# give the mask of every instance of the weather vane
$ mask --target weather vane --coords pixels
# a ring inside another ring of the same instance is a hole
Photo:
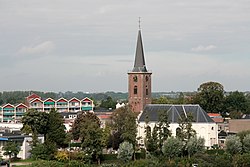
[[[141,17],[139,17],[139,22],[138,20],[139,24],[139,30],[141,30]]]

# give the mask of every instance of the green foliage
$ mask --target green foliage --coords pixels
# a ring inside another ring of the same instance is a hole
[[[84,163],[79,161],[72,160],[68,162],[67,163],[55,161],[40,161],[34,162],[30,165],[27,165],[27,167],[90,167],[93,165],[85,164]]]
[[[3,155],[8,155],[10,159],[13,155],[15,158],[20,151],[20,145],[16,142],[9,141],[11,142],[7,142],[5,146],[3,147],[3,151],[4,151]]]
[[[198,139],[195,135],[195,137],[191,137],[187,142],[185,149],[186,149],[189,157],[190,157],[195,154],[198,153],[200,153],[204,151],[205,145],[204,146],[205,142],[205,139],[200,137]]]
[[[32,144],[34,147],[37,143],[37,135],[40,134],[44,134],[45,138],[46,137],[48,125],[48,114],[43,112],[39,112],[35,110],[29,109],[24,115],[22,119],[23,126],[22,130],[28,126],[30,127],[32,132],[32,136],[33,140],[32,139]]]
[[[233,159],[233,165],[239,167],[237,166],[242,167],[249,167],[250,165],[250,154],[248,153],[246,154],[241,154],[241,155],[239,154],[234,156]]]
[[[234,91],[236,92],[232,92],[227,96],[225,98],[225,108],[226,108],[228,112],[234,111],[246,113],[248,105],[247,103],[247,99],[243,92]]]
[[[40,112],[33,110],[29,110],[27,111],[22,119],[23,126],[21,130],[26,132],[26,133],[30,131],[32,132],[32,148],[31,152],[32,154],[31,156],[35,159],[51,159],[55,158],[53,157],[57,147],[63,146],[66,137],[65,130],[64,132],[65,127],[63,124],[63,120],[59,112],[58,114],[53,108],[50,113]],[[37,136],[39,134],[43,134],[44,136],[45,143],[43,144],[39,144]]]
[[[104,148],[105,144],[103,141],[104,136],[103,129],[100,128],[100,121],[98,117],[93,113],[87,112],[88,113],[83,113],[79,115],[78,116],[74,122],[72,129],[73,138],[81,141],[82,150],[83,150],[88,154],[93,156],[99,163],[100,157],[100,156],[102,153],[102,149]]]
[[[244,138],[242,144],[243,144],[243,148],[244,152],[249,153],[250,153],[250,134],[247,134]]]
[[[56,146],[55,143],[46,142],[44,143],[39,143],[35,145],[37,146],[33,146],[31,152],[30,150],[31,154],[31,158],[37,160],[37,159],[48,160],[54,159],[54,155],[57,149],[56,150]]]
[[[61,162],[65,162],[69,160],[69,152],[67,151],[57,151],[55,157],[56,160]]]
[[[160,163],[159,165],[158,161],[150,159],[143,159],[145,160],[140,160],[132,161],[125,165],[127,167],[159,167]]]
[[[158,127],[155,125],[153,129],[152,136],[152,138],[149,142],[147,147],[147,151],[149,151],[149,152],[154,154],[157,153],[158,149],[159,138],[158,137]]]
[[[183,115],[181,115],[181,119],[179,119],[179,126],[176,131],[176,136],[182,140],[183,141],[188,141],[190,138],[195,136],[196,135],[196,131],[192,128],[193,116],[191,114],[187,114],[187,116]]]
[[[158,126],[158,131],[159,145],[158,147],[161,151],[162,146],[164,141],[168,139],[167,138],[171,136],[171,131],[169,130],[169,126],[168,115],[167,111],[160,111],[159,115]]]
[[[113,100],[112,97],[108,96],[107,99],[101,101],[100,107],[108,109],[110,108],[115,109],[116,107],[116,101]]]
[[[123,160],[121,161],[127,162],[131,160],[134,153],[133,145],[130,143],[126,141],[125,141],[119,145],[119,148],[117,158]]]
[[[183,142],[178,138],[176,138],[172,136],[173,137],[168,138],[164,143],[162,149],[163,155],[169,158],[170,159],[175,158],[173,157],[177,157],[181,155],[183,146]]]
[[[228,136],[226,139],[225,145],[226,147],[226,152],[227,152],[232,155],[241,153],[242,149],[242,144],[239,137],[234,135],[230,135],[232,136]]]
[[[136,114],[131,111],[128,106],[127,106],[116,109],[112,114],[112,115],[111,119],[112,121],[111,128],[112,126],[113,135],[117,134],[117,138],[115,139],[119,141],[119,144],[124,141],[127,141],[133,144],[134,147],[136,144],[136,135],[137,131],[136,120]]]
[[[250,130],[247,130],[239,132],[235,135],[239,136],[241,141],[243,141],[244,137],[249,134],[250,134]]]
[[[230,111],[229,115],[231,119],[238,119],[242,118],[243,113],[241,111],[237,111],[233,110],[235,111]]]
[[[61,115],[53,109],[49,112],[47,126],[47,134],[46,139],[50,141],[50,142],[54,142],[59,147],[63,146],[65,141],[66,136],[64,123],[63,119]]]
[[[206,112],[210,112],[217,113],[223,111],[223,107],[224,93],[224,88],[220,83],[216,82],[208,82],[201,84],[199,88],[198,89],[198,93],[194,96],[193,101],[192,103],[199,104]]]

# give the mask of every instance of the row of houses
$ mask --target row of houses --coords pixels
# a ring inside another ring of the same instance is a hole
[[[35,94],[33,94],[25,98],[25,103],[21,103],[16,105],[10,104],[6,104],[2,106],[0,106],[0,122],[20,122],[21,119],[25,112],[29,109],[33,109],[37,111],[43,112],[47,112],[51,110],[52,108],[56,109],[60,113],[64,112],[68,112],[89,111],[93,111],[94,105],[93,100],[87,97],[80,99],[74,97],[68,100],[64,98],[60,98],[56,100],[51,98],[44,99],[44,100],[39,96]]]

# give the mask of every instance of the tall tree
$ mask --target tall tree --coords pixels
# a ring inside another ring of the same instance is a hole
[[[32,143],[34,147],[37,143],[37,135],[40,134],[44,134],[45,139],[46,141],[46,137],[48,125],[48,114],[43,112],[39,112],[31,109],[27,111],[22,119],[23,127],[22,129],[28,126],[31,128],[32,134],[32,139],[33,137]]]
[[[88,112],[86,113],[79,114],[75,121],[72,127],[72,130],[73,138],[81,141],[82,145],[82,149],[98,161],[99,165],[100,163],[100,155],[102,154],[102,150],[104,147],[105,142],[103,142],[103,137],[104,139],[105,135],[103,132],[103,128],[102,130],[100,126],[100,121],[98,117],[93,113]]]
[[[161,151],[162,146],[164,141],[168,139],[167,138],[171,136],[171,131],[169,129],[169,124],[168,115],[167,111],[162,110],[162,111],[159,112],[158,129],[159,144],[159,148]]]
[[[113,133],[115,133],[119,135],[119,141],[124,142],[122,141],[127,141],[130,143],[135,147],[136,143],[136,135],[137,131],[136,120],[136,114],[132,112],[128,106],[124,106],[124,107],[119,108],[114,111],[111,117],[112,123],[112,127]]]
[[[59,113],[54,109],[52,109],[49,113],[48,117],[47,132],[47,137],[46,137],[50,142],[54,142],[57,146],[62,146],[66,143],[64,143],[66,136],[64,122],[62,117],[60,113]]]
[[[221,112],[223,107],[224,93],[224,86],[217,82],[207,82],[202,84],[201,84],[198,89],[198,93],[194,96],[193,101],[193,103],[200,104],[203,109],[207,112],[212,112],[216,113],[217,112]]]
[[[196,135],[196,131],[192,128],[193,116],[189,113],[188,112],[187,116],[183,115],[181,115],[181,118],[179,120],[179,126],[176,131],[177,131],[176,136],[182,140],[183,141],[188,141],[190,138],[195,136]]]
[[[225,103],[224,101],[225,108],[226,108],[228,112],[235,111],[244,113],[248,113],[247,112],[248,105],[246,96],[242,92],[234,91],[235,92],[230,92],[230,94],[229,95],[225,97]]]

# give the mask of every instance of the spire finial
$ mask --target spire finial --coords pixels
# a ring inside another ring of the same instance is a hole
[[[141,30],[141,17],[139,17],[139,22],[138,20],[139,24],[139,30]]]

